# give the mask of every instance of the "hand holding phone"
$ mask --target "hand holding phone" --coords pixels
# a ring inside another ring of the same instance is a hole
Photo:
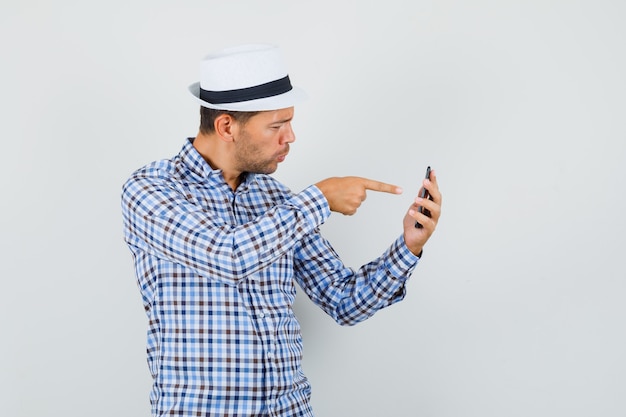
[[[432,198],[429,194],[429,193],[426,189],[422,187],[421,191],[420,189],[419,197],[424,199],[428,198],[428,199],[432,200]],[[419,212],[427,216],[427,217],[431,217],[430,211],[426,209],[422,206],[421,205],[418,209]],[[425,179],[430,179],[431,168],[429,165],[426,170]],[[421,228],[423,227],[420,223],[416,221],[415,226],[415,228]]]

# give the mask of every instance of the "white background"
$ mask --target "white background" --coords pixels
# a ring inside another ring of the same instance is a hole
[[[43,1],[3,0],[0,6],[0,134],[1,168],[0,413],[4,416],[148,416],[150,380],[144,352],[146,320],[135,283],[130,253],[123,243],[119,196],[122,183],[133,170],[153,160],[173,156],[198,127],[198,107],[186,87],[197,80],[200,59],[212,50],[245,42],[279,43],[285,53],[293,83],[308,91],[311,99],[296,109],[296,144],[275,175],[295,191],[328,176],[358,175],[398,184],[406,190],[402,196],[372,194],[353,218],[334,214],[322,229],[348,264],[356,267],[378,255],[401,233],[401,218],[416,193],[426,165],[436,168],[445,202],[440,225],[408,287],[407,298],[354,328],[339,327],[301,295],[296,307],[305,335],[305,370],[313,384],[313,405],[318,416],[422,416],[427,417],[626,416],[625,196],[626,174],[626,2],[615,0],[501,0],[271,1]]]

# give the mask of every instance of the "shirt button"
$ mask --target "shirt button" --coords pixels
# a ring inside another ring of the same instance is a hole
[[[260,318],[265,318],[265,314],[264,312],[260,312],[259,315]]]

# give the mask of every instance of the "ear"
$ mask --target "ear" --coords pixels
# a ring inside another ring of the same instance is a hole
[[[214,120],[214,125],[215,131],[219,137],[223,140],[227,142],[232,142],[235,135],[236,125],[237,125],[235,119],[231,116],[227,114],[221,114]]]

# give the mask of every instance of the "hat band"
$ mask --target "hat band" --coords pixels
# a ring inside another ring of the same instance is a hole
[[[256,86],[239,89],[220,91],[211,91],[200,88],[200,98],[204,101],[214,104],[219,104],[241,102],[270,97],[283,94],[293,89],[288,75],[283,78]]]

